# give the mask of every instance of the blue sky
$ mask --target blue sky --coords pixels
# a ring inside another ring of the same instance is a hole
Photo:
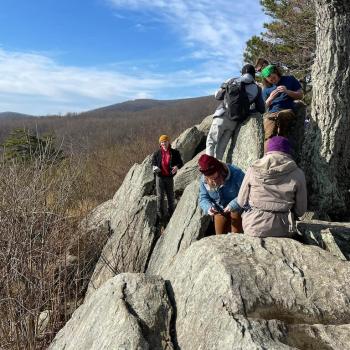
[[[210,95],[223,80],[239,74],[245,42],[254,34],[259,34],[266,19],[257,0],[230,1],[226,0],[84,0],[0,0],[0,111],[12,111],[37,115],[77,112],[137,98],[171,99]]]

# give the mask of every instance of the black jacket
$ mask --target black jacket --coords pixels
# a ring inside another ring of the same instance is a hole
[[[171,171],[172,167],[176,166],[180,169],[183,165],[183,162],[179,151],[170,147],[170,168],[169,170],[171,175],[170,176],[172,177],[176,174],[171,174]],[[160,170],[161,168],[162,156],[161,149],[160,149],[154,153],[152,159],[152,166],[157,166]],[[162,177],[163,176],[160,171],[159,173],[158,171],[157,175]]]

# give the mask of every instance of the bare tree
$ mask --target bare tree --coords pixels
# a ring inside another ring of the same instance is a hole
[[[321,213],[327,214],[333,218],[340,219],[349,214],[350,202],[350,77],[350,0],[314,0],[316,13],[316,56],[312,73],[313,89],[312,116],[310,129],[304,145],[305,159],[305,169],[307,169],[310,192],[311,207]]]

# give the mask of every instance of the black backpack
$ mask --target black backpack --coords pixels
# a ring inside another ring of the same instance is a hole
[[[226,108],[226,117],[231,120],[236,121],[242,122],[248,117],[250,108],[250,104],[248,96],[246,92],[245,86],[246,84],[236,79],[234,79],[228,83],[227,82],[224,101]]]

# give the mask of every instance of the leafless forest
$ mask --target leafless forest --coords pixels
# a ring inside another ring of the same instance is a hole
[[[119,186],[130,166],[136,162],[142,161],[146,155],[156,150],[159,135],[166,133],[173,139],[185,129],[199,122],[207,115],[211,114],[215,108],[216,102],[212,97],[168,101],[137,100],[84,113],[62,116],[15,118],[0,118],[0,144],[2,144],[11,131],[20,128],[27,128],[40,135],[51,134],[55,136],[57,147],[62,148],[65,154],[79,159],[82,163],[85,176],[81,184],[82,199],[96,205],[111,197]]]
[[[38,135],[54,134],[57,150],[63,150],[66,159],[57,163],[52,162],[52,156],[45,147],[31,162],[2,161],[0,171],[0,324],[0,349],[45,349],[59,329],[65,324],[82,300],[95,263],[108,235],[89,234],[81,223],[88,212],[102,202],[112,197],[132,164],[141,161],[158,147],[159,134],[169,134],[173,139],[185,129],[199,122],[214,110],[216,103],[211,97],[170,102],[156,103],[149,101],[136,101],[76,115],[41,117],[0,117],[0,144],[4,142],[12,130],[25,127]]]

